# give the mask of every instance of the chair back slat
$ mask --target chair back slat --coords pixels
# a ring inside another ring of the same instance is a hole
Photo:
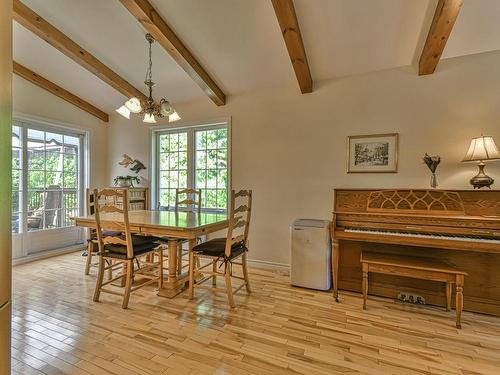
[[[231,254],[233,245],[240,244],[247,247],[251,213],[252,195],[252,190],[241,190],[236,192],[232,189],[230,198],[229,215],[228,219],[229,221],[228,232],[226,241],[225,254],[228,258]],[[235,203],[238,198],[246,201],[237,207]],[[239,234],[235,233],[235,231],[240,231],[239,228],[243,228],[243,233]],[[241,214],[243,215],[236,215]]]
[[[245,212],[247,212],[249,209],[247,205],[242,205],[240,206],[234,210],[234,212],[235,214]]]
[[[120,204],[118,197],[123,202],[128,202],[128,193],[127,189],[104,189],[100,191],[94,188],[94,198],[96,230],[99,247],[99,252],[104,253],[104,243],[112,243],[126,246],[127,250],[127,258],[132,259],[134,254],[129,221],[128,206],[127,204]],[[116,230],[118,226],[118,227],[124,227],[119,229],[125,233],[125,240],[117,239],[120,241],[112,242],[116,241],[110,237],[103,238],[103,229],[112,229]],[[101,220],[101,213],[116,213],[121,214],[123,221],[121,222],[117,221],[115,217],[113,221]],[[119,203],[121,207],[118,206]]]
[[[201,199],[201,189],[196,190],[194,189],[176,189],[175,211],[178,211],[184,209],[198,212],[199,214],[201,211],[202,202]]]

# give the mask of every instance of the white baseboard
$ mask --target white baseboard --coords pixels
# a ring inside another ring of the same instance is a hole
[[[37,253],[23,257],[17,258],[12,260],[12,265],[14,266],[35,261],[56,256],[65,254],[78,251],[82,251],[87,247],[83,244],[78,244],[80,245],[75,245],[63,248]]]
[[[260,268],[267,269],[282,271],[289,272],[290,270],[290,265],[288,264],[273,262],[266,261],[260,260],[256,260],[248,259],[248,263],[250,267]]]

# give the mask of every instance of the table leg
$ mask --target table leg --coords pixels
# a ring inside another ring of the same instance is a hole
[[[461,327],[461,316],[463,308],[463,294],[464,276],[462,275],[456,275],[456,327],[460,329]]]
[[[451,282],[447,282],[446,285],[446,311],[450,311],[451,307],[451,300],[452,288],[452,284]]]
[[[168,241],[168,278],[163,281],[163,287],[159,290],[158,295],[163,297],[172,298],[181,293],[184,289],[185,280],[182,280],[177,274],[177,257],[178,241],[175,239]]]
[[[338,279],[339,257],[339,242],[335,240],[332,243],[332,269],[333,277],[332,275],[333,283],[333,296],[336,302],[339,302],[338,293]]]
[[[171,283],[175,283],[175,282],[177,278],[176,274],[177,260],[177,240],[169,240],[168,243],[168,282]]]

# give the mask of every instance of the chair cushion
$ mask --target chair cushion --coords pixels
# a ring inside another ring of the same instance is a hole
[[[225,254],[226,238],[215,238],[197,245],[193,248],[193,252],[197,254],[218,257],[224,257]],[[242,243],[232,244],[232,249],[230,259],[234,258],[249,250]]]
[[[153,236],[148,236],[132,235],[132,243],[133,247],[134,257],[139,256],[146,253],[151,251],[155,248],[159,246],[157,239]],[[105,252],[105,256],[116,257],[116,258],[125,259],[127,256],[127,248],[125,245],[113,244],[105,244],[104,247]],[[126,236],[122,234],[116,237],[126,241]]]

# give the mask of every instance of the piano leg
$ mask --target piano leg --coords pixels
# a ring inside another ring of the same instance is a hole
[[[362,278],[362,283],[363,303],[363,310],[366,310],[368,291],[368,271],[369,271],[368,267],[369,267],[367,263],[363,263],[362,268],[363,266],[362,273],[363,271]]]
[[[339,254],[339,243],[336,239],[332,243],[332,262],[333,284],[333,296],[336,302],[339,302],[338,293],[338,284]]]
[[[461,327],[461,317],[463,306],[463,291],[464,279],[464,275],[456,275],[456,327],[460,329]]]

